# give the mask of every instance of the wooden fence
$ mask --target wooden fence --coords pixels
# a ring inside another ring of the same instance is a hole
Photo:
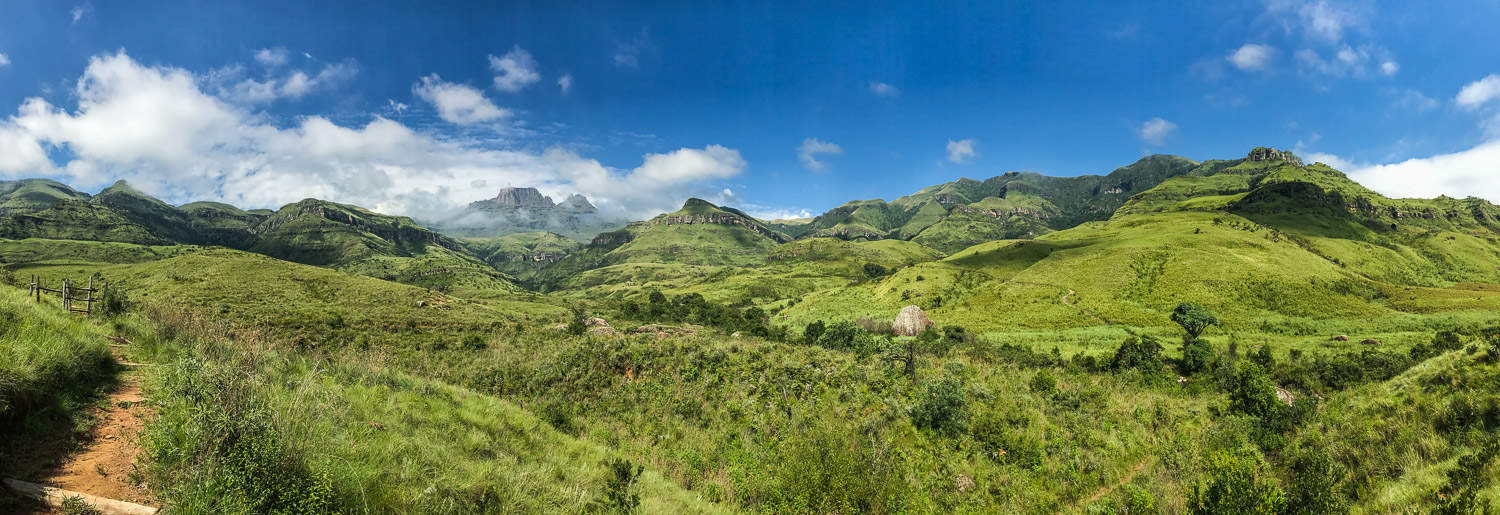
[[[40,278],[32,275],[29,286],[29,293],[39,304],[42,300],[42,293],[45,292],[59,295],[64,308],[70,313],[90,314],[93,303],[98,300],[94,295],[101,290],[95,288],[93,278],[89,277],[88,288],[73,286],[68,278],[62,279],[61,289],[48,288],[43,285]],[[83,302],[81,309],[77,302]]]

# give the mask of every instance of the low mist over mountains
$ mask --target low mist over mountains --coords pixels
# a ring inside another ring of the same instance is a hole
[[[586,197],[574,193],[560,203],[530,187],[516,188],[508,187],[501,190],[494,198],[470,203],[461,213],[445,219],[432,221],[428,225],[439,231],[456,236],[485,238],[524,232],[551,232],[581,241],[586,241],[597,233],[623,226],[627,221],[602,215]]]

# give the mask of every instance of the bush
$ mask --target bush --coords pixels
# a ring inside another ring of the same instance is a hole
[[[863,268],[865,275],[870,278],[877,278],[886,275],[887,269],[883,266],[876,263],[866,263]]]
[[[1206,342],[1202,340],[1189,340],[1184,343],[1182,349],[1182,357],[1179,366],[1181,373],[1186,376],[1209,370],[1214,356],[1213,348]]]
[[[643,470],[643,466],[632,464],[629,460],[613,459],[608,463],[611,473],[606,486],[605,495],[605,504],[609,511],[620,513],[634,513],[638,508],[640,501],[639,493],[634,492],[634,487]]]
[[[1043,395],[1051,395],[1057,392],[1057,382],[1049,370],[1039,370],[1032,378],[1029,383],[1031,390]]]
[[[1271,481],[1258,475],[1256,464],[1248,459],[1219,452],[1209,456],[1206,468],[1209,479],[1207,484],[1195,487],[1189,495],[1188,510],[1195,514],[1272,514],[1280,512],[1286,504],[1286,498],[1281,489]]]
[[[1274,356],[1269,345],[1262,345],[1254,351],[1249,354],[1248,358],[1265,369],[1270,369],[1274,367],[1275,363]]]
[[[1290,482],[1288,496],[1288,506],[1302,513],[1343,513],[1347,511],[1347,502],[1341,493],[1343,468],[1331,458],[1323,441],[1317,437],[1306,441],[1302,447],[1291,457],[1288,478]]]
[[[126,293],[120,286],[109,285],[104,287],[100,298],[97,313],[106,316],[115,316],[123,313],[128,309],[129,303]]]
[[[814,345],[818,344],[819,338],[823,335],[826,330],[826,324],[821,320],[817,320],[807,325],[803,333],[803,342],[808,345]]]
[[[912,419],[916,426],[935,430],[952,434],[962,432],[967,426],[968,413],[966,405],[966,397],[961,384],[957,379],[949,377],[927,385],[911,412]]]
[[[865,331],[853,323],[847,322],[837,322],[827,328],[818,340],[818,345],[829,349],[853,351],[863,355],[867,355],[875,351],[875,340]]]
[[[1149,336],[1133,336],[1124,340],[1110,362],[1110,369],[1118,371],[1129,369],[1137,369],[1147,372],[1154,372],[1162,367],[1161,353],[1162,347],[1157,340]]]

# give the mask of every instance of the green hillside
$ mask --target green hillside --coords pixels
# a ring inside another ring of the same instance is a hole
[[[0,181],[0,216],[36,212],[66,200],[87,201],[90,195],[79,192],[64,184],[48,179],[24,179],[17,181]]]

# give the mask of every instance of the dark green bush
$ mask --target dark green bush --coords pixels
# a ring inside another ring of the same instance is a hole
[[[876,342],[872,336],[852,322],[836,322],[827,328],[818,340],[818,345],[829,349],[853,351],[862,355],[867,355],[874,352]]]
[[[1301,447],[1291,456],[1287,475],[1289,483],[1287,508],[1289,512],[1315,514],[1348,512],[1347,501],[1341,492],[1344,473],[1343,466],[1337,462],[1329,455],[1326,444],[1321,438],[1315,437],[1304,441]]]
[[[949,377],[927,384],[911,411],[912,420],[916,426],[949,433],[958,433],[965,429],[968,419],[967,403],[962,384],[955,378]]]
[[[877,278],[886,275],[887,269],[883,266],[876,263],[866,263],[863,268],[865,275],[870,278]]]
[[[809,345],[814,345],[818,344],[819,339],[826,330],[826,325],[821,319],[808,324],[804,330],[803,335],[803,343]]]
[[[1137,369],[1148,372],[1154,372],[1161,368],[1163,363],[1161,357],[1162,347],[1158,341],[1149,336],[1133,336],[1126,339],[1117,350],[1110,362],[1110,368],[1117,371],[1129,369]]]
[[[1208,343],[1202,340],[1189,340],[1184,343],[1182,350],[1182,356],[1179,368],[1183,375],[1191,375],[1208,370],[1214,357],[1213,349]]]

